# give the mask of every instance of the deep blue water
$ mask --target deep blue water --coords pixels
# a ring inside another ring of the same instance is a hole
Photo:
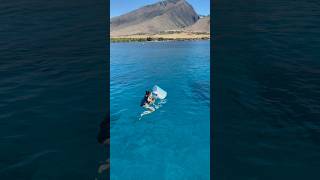
[[[26,1],[1,1],[0,10],[0,34],[1,38],[0,47],[0,180],[7,180],[86,179],[93,179],[98,176],[97,172],[100,164],[106,161],[106,148],[98,143],[97,138],[100,123],[106,115],[107,59],[106,30],[107,8],[105,2],[85,1],[38,1],[34,0]]]
[[[214,46],[213,65],[213,153],[213,178],[220,180],[228,180],[232,179],[243,180],[275,180],[286,179],[295,180],[308,179],[313,180],[320,179],[320,76],[320,2],[312,0],[306,1],[273,0],[267,1],[235,0],[237,1],[220,1],[213,5],[214,17],[214,38],[212,42]]]
[[[111,139],[110,149],[111,175],[111,180],[148,179],[160,180],[169,179],[193,179],[204,180],[209,179],[210,171],[210,58],[210,41],[187,41],[184,42],[112,43],[110,49],[111,57],[110,72],[111,76],[110,87],[111,127],[110,133]],[[139,120],[140,115],[144,110],[140,106],[140,102],[146,90],[151,88],[156,84],[168,92],[167,101],[163,106],[151,114],[144,116]]]

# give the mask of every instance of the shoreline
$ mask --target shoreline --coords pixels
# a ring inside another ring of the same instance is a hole
[[[189,38],[181,39],[183,38],[175,39],[170,39],[172,38],[165,39],[153,38],[149,39],[143,38],[137,39],[139,38],[110,38],[110,42],[113,43],[130,42],[158,42],[175,41],[193,41],[206,40],[210,40],[210,38]]]
[[[180,32],[179,33],[175,33],[155,34],[147,34],[137,35],[117,36],[111,36],[110,38],[110,42],[114,43],[121,42],[152,42],[157,41],[155,42],[162,41],[186,41],[205,40],[210,40],[210,33],[204,33],[184,32]]]

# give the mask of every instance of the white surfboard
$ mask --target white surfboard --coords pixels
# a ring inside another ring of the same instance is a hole
[[[161,107],[162,107],[162,105],[166,103],[167,92],[161,88],[159,86],[155,85],[152,90],[152,92],[156,97],[156,98],[160,99],[160,101],[156,101],[158,102],[147,107],[144,107],[146,110],[140,114],[140,116],[139,120],[141,120],[143,116],[145,116],[146,115],[154,112]]]
[[[152,90],[153,92],[153,94],[155,94],[157,98],[161,99],[165,99],[167,95],[167,92],[161,88],[159,86],[155,85]]]

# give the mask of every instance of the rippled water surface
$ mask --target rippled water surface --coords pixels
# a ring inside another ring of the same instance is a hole
[[[197,179],[201,180],[209,179],[210,149],[210,113],[209,109],[210,103],[210,41],[192,41],[188,42],[158,42],[136,43],[111,43],[111,80],[110,85],[111,105],[111,180],[145,179]],[[168,92],[167,101],[163,106],[153,113],[145,116],[139,121],[140,114],[144,110],[139,106],[146,89],[150,89],[156,84]]]
[[[235,0],[237,1],[220,1],[214,7],[215,37],[214,42],[213,70],[214,74],[213,83],[213,92],[214,96],[213,109],[214,156],[213,177],[219,180],[227,180],[231,179],[244,180],[271,180],[289,179],[293,180],[310,179],[315,180],[320,178],[319,172],[320,166],[320,53],[320,2],[312,0],[306,1],[273,0],[265,1]]]
[[[0,20],[1,24],[0,31],[1,38],[0,45],[0,154],[0,180],[7,180],[82,179],[87,180],[97,176],[98,166],[106,160],[105,148],[96,141],[100,123],[106,115],[106,66],[107,68],[105,30],[102,22],[106,19],[103,14],[107,8],[99,9],[105,4],[82,1],[73,2],[59,1],[39,1],[35,0],[25,1],[2,1],[0,8]]]

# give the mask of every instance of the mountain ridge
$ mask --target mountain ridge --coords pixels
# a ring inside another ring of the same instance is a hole
[[[207,33],[211,31],[208,27],[207,23],[201,23],[200,26],[198,21],[203,21],[190,4],[185,0],[167,0],[165,1],[161,1],[153,4],[147,5],[122,15],[114,17],[110,19],[110,32],[111,37],[127,36],[131,35],[148,34],[155,34],[167,31],[178,30],[176,31],[203,32]],[[210,26],[210,17],[208,22]],[[206,28],[204,29],[196,29],[198,28]]]

